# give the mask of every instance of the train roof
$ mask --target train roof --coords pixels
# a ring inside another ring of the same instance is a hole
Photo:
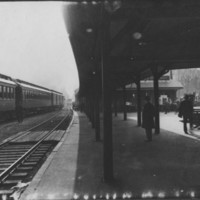
[[[20,79],[16,79],[17,82],[21,84],[24,84],[29,85],[34,87],[39,88],[46,90],[51,90],[42,86],[37,85],[26,81],[24,81]]]
[[[0,75],[0,82],[2,82],[8,84],[15,85],[16,87],[16,83],[12,80],[8,80],[3,78],[2,79]]]
[[[44,87],[33,84],[19,79],[16,80],[18,83],[19,84],[23,87],[30,88],[30,89],[34,89],[45,92],[52,93],[56,94],[63,95],[62,93],[52,90],[49,89]]]
[[[51,91],[47,89],[39,88],[41,87],[34,86],[24,83],[19,83],[20,86],[23,87],[31,89],[38,90],[44,92],[51,93]]]
[[[64,96],[63,95],[63,94],[54,90],[51,90],[47,88],[31,83],[18,79],[14,79],[6,75],[0,74],[0,82],[2,82],[8,84],[15,85],[13,86],[20,85],[22,87],[28,88],[41,91],[49,93],[53,93],[56,94]]]
[[[53,93],[58,94],[64,96],[62,93],[52,90],[50,91]]]

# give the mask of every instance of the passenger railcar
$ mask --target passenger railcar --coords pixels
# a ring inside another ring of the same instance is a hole
[[[63,97],[62,93],[54,91],[55,90],[51,90],[52,98],[52,105],[54,108],[58,108],[59,109],[63,107],[64,105],[64,95]]]
[[[43,111],[51,111],[56,109],[60,109],[63,107],[64,103],[64,97],[62,93],[43,87],[34,84],[18,79],[13,79],[10,77],[3,75],[0,74],[0,116],[4,116],[4,120],[6,118],[12,117],[16,115],[19,119],[18,114],[21,113],[20,115],[31,113],[37,113]]]
[[[21,80],[17,79],[17,83],[20,85],[22,94],[22,103],[23,111],[26,113],[35,112],[52,110],[53,109],[52,105],[51,96],[51,90],[50,90],[46,88],[29,83]]]

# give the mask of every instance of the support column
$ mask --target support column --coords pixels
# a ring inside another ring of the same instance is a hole
[[[94,95],[92,96],[91,97],[91,118],[92,128],[95,128],[95,108],[94,99],[95,99]]]
[[[91,108],[90,97],[88,97],[88,116],[90,123],[91,121]]]
[[[140,79],[139,77],[136,83],[137,87],[137,125],[140,126],[141,126],[141,86]]]
[[[108,14],[104,9],[104,7],[102,7],[102,24],[101,31],[102,29],[101,56],[101,61],[102,83],[102,90],[103,112],[103,133],[104,137],[103,144],[103,167],[104,179],[107,183],[113,180],[113,152],[112,131],[112,118],[111,99],[111,91],[112,93],[111,86],[110,77],[109,70],[108,70],[110,66],[109,60],[110,50],[109,43],[110,45],[110,35],[109,31],[110,27],[110,20]]]
[[[126,89],[124,84],[123,89],[123,104],[124,116],[124,120],[127,120],[127,115],[126,102]]]
[[[86,112],[86,116],[88,117],[89,120],[89,113],[88,100],[88,96],[86,99],[86,110],[85,108]]]
[[[99,83],[98,79],[99,81],[98,77],[96,77],[95,82],[95,96],[94,100],[95,102],[94,106],[95,112],[95,137],[97,142],[101,140],[100,135],[100,117],[99,98],[100,98],[99,93],[99,89],[98,84]]]
[[[160,132],[160,122],[159,107],[159,77],[157,67],[154,67],[152,70],[154,78],[154,96],[155,112],[155,134],[159,134]]]
[[[117,117],[117,101],[115,96],[114,103],[114,116]]]
[[[103,118],[104,130],[103,128],[104,134],[104,143],[103,141],[104,147],[104,177],[105,181],[111,181],[113,178],[113,160],[112,135],[112,118],[111,99],[111,91],[107,84],[108,82],[108,75],[105,75],[104,73],[103,82]]]

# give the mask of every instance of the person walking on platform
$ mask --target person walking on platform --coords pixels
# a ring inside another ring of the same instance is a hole
[[[189,99],[189,96],[187,95],[185,95],[185,100],[184,100],[180,103],[179,112],[178,116],[182,118],[183,116],[183,126],[185,134],[188,134],[187,127],[187,122],[191,123],[190,124],[190,129],[194,128],[193,127],[193,107],[192,103]]]
[[[147,141],[152,141],[152,128],[156,127],[155,126],[154,120],[155,114],[155,108],[151,102],[150,101],[150,97],[148,96],[146,96],[145,99],[146,102],[143,109],[142,116],[142,127],[145,129],[146,133]]]

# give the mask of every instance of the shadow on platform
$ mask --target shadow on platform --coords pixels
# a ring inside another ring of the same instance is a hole
[[[186,196],[195,194],[199,196],[200,186],[200,158],[199,154],[200,150],[200,141],[170,132],[162,129],[160,135],[153,135],[153,142],[147,143],[145,141],[145,134],[143,129],[136,126],[136,121],[128,118],[128,121],[123,121],[122,115],[118,115],[118,117],[113,117],[113,149],[114,175],[115,179],[112,183],[108,184],[103,181],[103,142],[95,142],[95,130],[91,128],[91,124],[90,123],[84,114],[79,113],[79,122],[80,128],[77,166],[74,189],[74,193],[81,195],[87,194],[90,195],[104,196],[107,194],[113,194],[115,193],[120,196],[126,192],[131,192],[133,195],[142,197],[145,194],[151,194],[154,196],[174,196],[181,195]]]

